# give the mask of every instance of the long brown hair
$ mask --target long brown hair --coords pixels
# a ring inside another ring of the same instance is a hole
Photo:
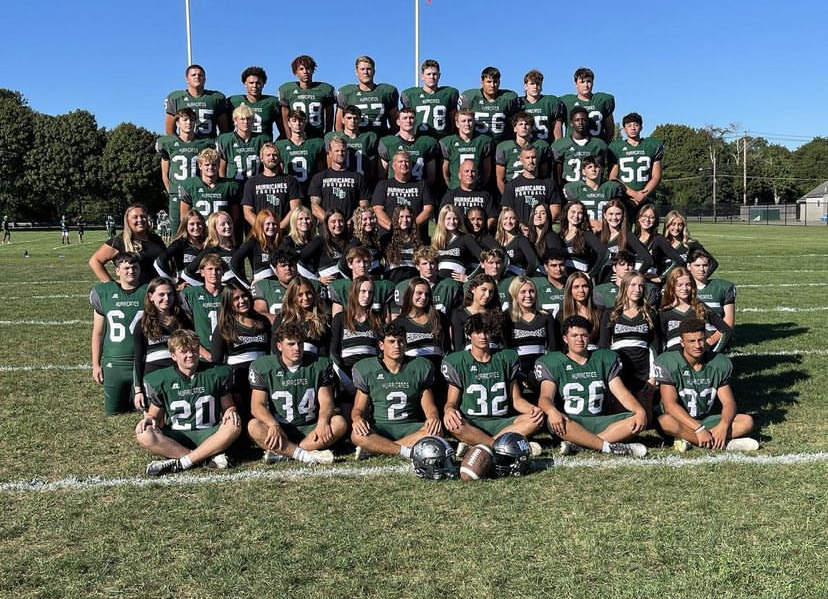
[[[569,220],[568,213],[571,207],[578,204],[582,209],[583,217],[581,224],[575,228],[575,235],[572,244],[573,250],[578,254],[584,253],[586,249],[586,242],[584,232],[589,229],[589,217],[584,205],[580,200],[574,200],[567,203],[561,213],[560,220],[561,224],[560,233],[563,242],[566,243],[566,239],[570,225]]]
[[[442,326],[440,316],[433,303],[433,295],[430,283],[425,279],[419,276],[410,279],[404,293],[400,313],[400,317],[408,317],[413,309],[413,296],[417,286],[425,286],[428,290],[430,300],[426,310],[432,334],[436,343],[441,343],[442,335]]]
[[[323,311],[318,293],[308,278],[297,275],[288,283],[284,296],[281,311],[282,323],[297,323],[306,328],[309,337],[318,339],[323,336],[328,325]],[[309,310],[303,309],[298,304],[297,296],[302,286],[308,287],[313,296],[313,307]]]
[[[567,279],[564,290],[564,295],[560,313],[561,322],[570,316],[579,315],[578,305],[572,293],[572,289],[574,282],[580,279],[587,281],[589,288],[589,293],[586,304],[587,314],[586,318],[591,322],[593,334],[599,330],[600,320],[600,314],[593,301],[593,287],[591,279],[584,272],[573,272]]]
[[[163,333],[163,326],[159,318],[160,314],[157,308],[150,297],[161,285],[167,285],[173,290],[173,299],[170,312],[171,320],[167,330],[173,331],[183,327],[184,317],[184,313],[181,307],[180,297],[174,285],[169,280],[162,277],[155,277],[149,282],[145,296],[144,309],[141,324],[142,331],[146,339],[158,339],[162,337]]]
[[[681,266],[670,271],[667,276],[663,288],[663,294],[660,306],[661,311],[666,311],[671,309],[677,301],[677,297],[675,293],[675,287],[679,278],[683,276],[688,276],[690,281],[691,291],[687,302],[691,307],[698,318],[702,320],[707,320],[708,310],[704,303],[699,300],[697,296],[697,285],[689,270],[685,267]]]
[[[394,265],[400,262],[403,248],[407,246],[411,246],[415,252],[422,244],[419,233],[419,228],[416,223],[414,214],[410,207],[398,205],[393,211],[391,219],[392,227],[391,239],[386,250],[386,260],[388,265]],[[404,211],[408,211],[411,215],[411,226],[408,231],[404,231],[400,228],[398,223],[400,214]]]
[[[258,332],[265,328],[265,319],[253,310],[253,299],[249,290],[245,287],[235,281],[231,280],[222,288],[220,308],[218,316],[218,330],[222,337],[229,343],[237,343],[239,340],[236,325],[238,319],[232,304],[234,293],[236,291],[240,291],[247,296],[250,308],[248,314],[254,321],[253,329]]]
[[[622,219],[616,239],[616,244],[619,250],[626,249],[627,245],[628,225],[626,208],[621,200],[613,199],[604,204],[602,211],[602,227],[600,236],[600,240],[604,245],[608,245],[612,235],[610,228],[606,219],[606,213],[609,208],[618,208],[622,210]]]
[[[347,304],[344,311],[343,319],[344,327],[353,330],[357,327],[356,315],[359,308],[358,298],[360,289],[363,283],[368,282],[372,283],[372,301],[376,291],[376,287],[375,283],[371,277],[362,275],[353,279],[348,295]],[[379,330],[381,326],[381,322],[379,317],[370,306],[367,309],[367,319],[372,329]]]
[[[641,278],[643,282],[647,282],[644,277],[640,272],[631,271],[624,274],[621,280],[613,309],[610,315],[610,324],[614,325],[618,318],[624,311],[630,307],[627,297],[628,290],[633,280],[637,278]],[[634,305],[639,309],[648,325],[652,328],[654,327],[654,318],[651,310],[646,302],[646,286],[645,291],[642,296]]]
[[[181,238],[185,238],[193,245],[199,248],[203,247],[204,242],[207,236],[207,224],[202,214],[198,211],[194,209],[189,209],[181,219],[179,225],[178,229],[175,235],[174,240]],[[202,233],[195,243],[189,236],[188,229],[189,221],[194,218],[199,219],[202,224]]]

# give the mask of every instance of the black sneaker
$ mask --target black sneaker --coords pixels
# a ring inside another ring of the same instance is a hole
[[[178,459],[169,459],[165,460],[156,460],[149,463],[146,469],[146,475],[151,476],[159,476],[165,474],[170,474],[177,473],[183,470]]]
[[[647,452],[646,446],[640,443],[610,443],[610,453],[615,455],[632,456],[638,458],[646,456]]]

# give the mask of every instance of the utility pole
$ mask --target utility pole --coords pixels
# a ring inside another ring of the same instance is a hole
[[[747,151],[748,137],[747,132],[745,130],[743,140],[743,205],[747,205]]]

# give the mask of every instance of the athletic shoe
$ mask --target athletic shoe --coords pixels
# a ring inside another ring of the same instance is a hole
[[[177,473],[183,470],[178,459],[169,459],[165,460],[155,460],[149,463],[146,469],[146,475],[151,476],[159,476],[163,474],[170,474]]]
[[[221,469],[228,469],[232,467],[230,460],[226,453],[221,453],[214,456],[208,461],[207,466],[208,468]]]
[[[559,447],[559,451],[560,455],[564,456],[573,455],[579,452],[582,448],[576,444],[572,442],[566,441],[562,441]]]
[[[531,457],[537,457],[541,455],[543,451],[542,447],[539,443],[532,441],[529,442],[530,449],[530,453]]]
[[[674,450],[681,454],[685,453],[689,450],[691,446],[690,442],[685,439],[681,438],[675,438],[673,446]]]
[[[305,452],[313,459],[306,463],[313,464],[334,464],[334,453],[330,450],[310,450]]]
[[[364,448],[357,445],[355,452],[354,457],[355,461],[362,461],[367,459],[373,455]]]
[[[458,443],[457,448],[455,452],[456,459],[461,460],[469,449],[469,445],[461,441]]]
[[[630,456],[640,458],[647,455],[647,447],[640,443],[610,443],[610,453],[616,455]]]
[[[265,464],[272,464],[285,461],[289,461],[289,458],[278,453],[270,450],[265,450],[263,455],[262,460]]]
[[[725,449],[729,451],[756,451],[759,447],[759,443],[755,439],[747,437],[743,437],[741,438],[734,438],[729,441],[726,446]]]

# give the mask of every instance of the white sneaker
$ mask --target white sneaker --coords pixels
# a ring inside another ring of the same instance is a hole
[[[647,455],[647,447],[640,443],[610,443],[610,453],[617,455],[632,456],[632,457],[641,458]]]
[[[308,463],[311,464],[334,464],[334,453],[330,450],[310,450],[306,452],[311,459]]]
[[[530,453],[531,457],[537,457],[542,454],[543,450],[542,446],[538,443],[534,441],[529,442],[530,449]]]
[[[743,437],[741,438],[734,438],[729,441],[726,446],[725,449],[729,451],[754,451],[759,449],[759,443],[755,439],[747,437]]]
[[[455,452],[455,455],[458,460],[461,460],[468,450],[470,446],[462,441],[458,443],[457,448]]]
[[[231,463],[229,458],[226,453],[221,453],[214,456],[209,460],[207,464],[208,468],[223,469],[227,469],[231,468]]]
[[[373,455],[364,448],[357,445],[354,456],[355,461],[361,461],[366,460]]]
[[[576,444],[572,442],[566,441],[562,441],[559,447],[559,453],[563,456],[574,455],[579,452],[582,448]]]
[[[265,464],[272,464],[289,460],[289,458],[278,453],[274,451],[269,450],[265,450],[263,455],[262,460]]]
[[[690,442],[685,439],[681,438],[675,438],[673,446],[674,450],[681,454],[685,453],[689,450],[691,446]]]

